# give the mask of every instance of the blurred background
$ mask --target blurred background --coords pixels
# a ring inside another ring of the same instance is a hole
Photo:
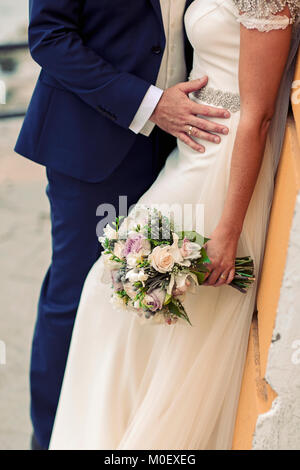
[[[36,313],[36,308],[41,282],[50,259],[50,230],[47,198],[44,193],[46,182],[44,168],[37,165],[15,154],[13,150],[40,68],[33,62],[28,51],[27,44],[28,0],[0,0],[0,83],[5,84],[6,92],[6,104],[0,104],[0,309],[0,341],[4,342],[6,347],[6,364],[0,364],[0,450],[28,449],[31,432],[29,413],[29,385],[28,376],[31,340]]]

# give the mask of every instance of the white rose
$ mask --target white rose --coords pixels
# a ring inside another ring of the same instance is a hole
[[[172,270],[174,266],[175,261],[173,256],[170,250],[170,246],[158,246],[153,249],[153,250],[151,254],[149,255],[148,259],[152,267],[157,271],[161,273],[166,273]]]

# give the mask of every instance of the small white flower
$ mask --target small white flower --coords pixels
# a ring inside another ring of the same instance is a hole
[[[143,282],[147,280],[149,276],[145,272],[142,268],[139,272],[138,280],[141,282]]]
[[[111,259],[112,255],[110,254],[105,254],[103,253],[102,255],[104,263],[107,268],[111,270],[115,270],[120,268],[121,264]]]
[[[198,285],[198,281],[197,276],[193,273],[188,272],[185,272],[175,275],[175,282],[173,285],[173,295],[174,295],[178,296],[183,295],[188,291],[194,291],[194,286]]]
[[[124,284],[124,289],[127,295],[132,299],[136,298],[137,290],[132,284],[133,283],[128,282]]]
[[[175,263],[176,263],[180,264],[183,260],[183,258],[180,249],[178,245],[179,239],[178,235],[176,233],[172,233],[173,239],[173,243],[170,247],[170,251],[174,259]]]
[[[167,289],[167,293],[168,295],[172,295],[173,288],[175,284],[175,275],[172,273],[170,277],[170,281]]]
[[[138,262],[142,261],[141,256],[140,254],[133,253],[129,253],[126,258],[128,267],[131,268],[135,268],[137,266]]]
[[[116,294],[113,294],[110,299],[110,303],[112,304],[115,309],[122,309],[126,308],[126,303],[125,298],[122,298]]]
[[[141,205],[137,204],[132,212],[132,217],[135,223],[135,226],[139,226],[138,225],[142,227],[148,224],[150,215],[149,208],[148,209],[145,205],[139,204]]]
[[[124,258],[124,253],[123,255],[124,250],[124,246],[125,246],[124,242],[120,241],[119,241],[115,243],[114,247],[114,251],[113,251],[115,256],[116,256],[120,259]]]
[[[108,223],[107,225],[103,231],[106,238],[110,240],[114,240],[118,239],[118,234],[116,230],[112,228]]]
[[[172,233],[173,237],[173,243],[170,248],[172,254],[176,263],[182,266],[188,267],[192,264],[191,263],[189,259],[184,259],[182,252],[182,248],[179,248],[178,244],[179,240],[179,236],[175,233]]]
[[[131,269],[126,275],[126,279],[128,279],[130,283],[139,282],[143,282],[147,280],[149,276],[145,273],[143,269],[138,270],[136,269]]]

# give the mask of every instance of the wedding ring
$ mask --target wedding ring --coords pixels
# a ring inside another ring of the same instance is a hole
[[[188,133],[189,136],[193,135],[192,134],[193,126],[190,125],[187,133]]]
[[[223,274],[220,276],[220,278],[225,279],[227,278],[227,276]]]

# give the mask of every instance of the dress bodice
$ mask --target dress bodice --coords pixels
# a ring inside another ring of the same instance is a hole
[[[190,78],[194,79],[205,75],[209,77],[209,87],[233,93],[239,93],[238,75],[240,44],[240,22],[249,29],[256,29],[267,32],[273,29],[284,29],[290,24],[299,20],[300,0],[195,0],[188,9],[185,16],[185,25],[188,37],[194,49],[194,63]],[[286,17],[283,11],[288,5],[291,18]]]
[[[239,92],[238,79],[239,56],[240,40],[240,24],[236,21],[235,7],[232,0],[195,0],[188,9],[185,16],[185,24],[188,37],[194,49],[194,58],[193,69],[191,73],[191,78],[198,78],[204,75],[208,75],[209,79],[209,86],[218,89],[235,93]]]

